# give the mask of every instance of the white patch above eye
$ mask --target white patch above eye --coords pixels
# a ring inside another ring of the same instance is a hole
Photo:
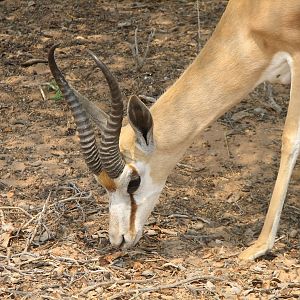
[[[123,191],[127,191],[127,189],[131,176],[133,170],[132,169],[129,165],[126,164],[123,171],[121,175],[116,179],[115,180],[117,187],[118,190]]]
[[[151,169],[149,165],[141,162],[136,162],[135,166],[141,178],[141,183],[134,196],[135,200],[137,204],[138,205],[146,201],[148,201],[147,199],[151,198],[152,199],[156,197],[158,193],[159,195],[161,191],[164,186],[165,182],[165,181],[158,183],[154,182],[151,176]]]

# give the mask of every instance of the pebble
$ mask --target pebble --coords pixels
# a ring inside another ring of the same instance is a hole
[[[41,165],[42,163],[42,161],[38,160],[39,161],[30,162],[29,164],[34,167],[37,167]]]
[[[146,270],[142,272],[142,276],[147,277],[151,277],[155,275],[155,273],[151,270]]]
[[[186,232],[187,235],[198,235],[199,234],[196,230],[192,229],[188,229]]]
[[[149,229],[148,231],[147,229],[147,234],[150,236],[154,236],[158,234],[155,230]]]
[[[262,108],[258,107],[259,108],[256,108],[252,111],[257,115],[261,115],[262,116],[267,114],[268,113],[267,110],[266,110]]]
[[[194,228],[192,229],[199,230],[203,229],[204,225],[203,222],[199,222],[195,223],[192,227]]]
[[[292,232],[289,233],[289,235],[291,238],[295,238],[297,236],[298,232],[298,230],[294,229],[290,231]]]

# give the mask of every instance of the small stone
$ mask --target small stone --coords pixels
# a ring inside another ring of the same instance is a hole
[[[242,289],[241,287],[236,285],[237,286],[232,286],[231,291],[233,295],[237,295],[241,293]]]
[[[192,229],[188,229],[186,232],[187,235],[194,235],[195,236],[199,234],[196,230]]]
[[[151,270],[146,270],[142,272],[142,276],[147,277],[152,277],[156,274]]]
[[[204,225],[204,223],[202,222],[198,222],[191,227],[196,230],[200,230],[203,229]]]
[[[206,288],[207,289],[212,292],[214,292],[216,289],[215,285],[211,282],[209,281],[208,280],[205,286]]]
[[[49,232],[45,230],[40,236],[35,238],[34,240],[38,243],[45,243],[47,241],[52,239],[52,234]]]
[[[156,219],[152,217],[151,217],[147,220],[146,225],[152,225],[156,223]]]
[[[40,166],[42,163],[42,161],[38,161],[40,160],[33,162],[29,163],[31,166],[36,167]]]
[[[259,108],[255,108],[253,111],[255,115],[259,115],[263,116],[267,114],[267,110],[266,110],[262,108],[258,107]]]
[[[129,27],[133,24],[132,23],[131,21],[126,21],[124,22],[119,22],[117,25],[118,28],[124,28]]]
[[[87,39],[85,39],[85,38],[81,36],[77,36],[75,39],[76,43],[79,45],[81,45],[87,43]]]
[[[148,229],[146,233],[148,234],[146,235],[153,236],[154,236],[158,234],[155,230],[149,229],[149,231]]]
[[[247,111],[242,111],[238,112],[233,115],[232,115],[231,119],[236,122],[237,121],[239,121],[243,119],[244,118],[251,116]]]
[[[289,233],[289,235],[291,238],[295,238],[297,236],[298,232],[298,230],[294,229],[290,231],[292,232]]]

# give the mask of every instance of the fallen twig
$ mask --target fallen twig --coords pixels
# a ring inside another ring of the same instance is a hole
[[[224,135],[224,139],[227,151],[228,157],[228,158],[232,158],[232,156],[230,152],[228,143],[227,132],[225,132]]]
[[[1,207],[0,208],[1,210],[6,209],[11,210],[16,209],[21,211],[27,216],[31,218],[34,217],[24,209],[20,207],[16,206],[3,206]]]
[[[44,59],[36,58],[32,58],[34,59],[30,59],[22,63],[21,64],[22,67],[26,67],[31,66],[35,64],[42,63],[48,63],[48,61]]]
[[[168,289],[173,288],[189,283],[196,281],[210,280],[213,281],[225,281],[225,279],[220,277],[210,276],[195,276],[193,277],[177,281],[173,283],[167,284],[158,285],[156,286],[133,289],[121,292],[112,296],[106,299],[111,300],[119,298],[125,295],[138,293],[153,292],[158,291],[164,289]]]
[[[268,106],[274,110],[279,114],[283,111],[282,110],[281,106],[277,104],[273,96],[273,91],[271,83],[267,82],[265,82],[264,85],[264,90],[265,90],[268,101]]]
[[[98,288],[99,287],[111,285],[115,284],[118,285],[131,283],[131,284],[135,283],[140,284],[146,283],[155,279],[156,278],[155,276],[151,277],[151,278],[143,280],[115,280],[100,282],[96,284],[85,288],[78,294],[77,293],[77,297],[83,295],[84,295],[89,292]]]
[[[287,205],[285,206],[293,210],[294,213],[299,214],[300,214],[300,208],[298,208],[294,206],[290,205]]]
[[[186,168],[197,171],[201,171],[205,169],[204,167],[200,167],[199,169],[199,167],[195,167],[191,165],[181,163],[177,163],[176,166],[184,168]]]
[[[19,269],[13,266],[6,264],[7,265],[1,264],[0,265],[0,270],[3,269],[7,269],[7,270],[15,272],[20,274],[24,276],[27,274],[25,273]]]
[[[201,34],[200,27],[201,29],[200,24],[200,15],[199,0],[196,1],[197,11],[197,16],[198,28],[197,33],[198,37],[197,46],[197,51],[198,53],[201,49]]]
[[[40,86],[39,89],[42,97],[45,102],[47,99],[44,92],[43,88]]]
[[[140,55],[139,51],[137,34],[138,32],[138,28],[136,28],[135,31],[134,43],[132,46],[132,44],[130,45],[132,52],[133,56],[135,60],[136,65],[136,69],[137,71],[141,70],[144,65],[149,51],[149,47],[152,40],[155,34],[155,29],[152,29],[148,37],[148,39],[145,51],[143,56]]]
[[[153,97],[143,95],[139,95],[139,98],[142,100],[147,101],[151,103],[155,103],[156,101],[157,100]]]
[[[42,218],[45,213],[49,200],[51,196],[51,192],[50,190],[48,197],[46,199],[41,212],[39,214],[38,218],[37,223],[32,234],[31,235],[27,240],[27,241],[26,245],[24,249],[24,252],[27,252],[31,244],[37,233],[38,229],[42,224]]]

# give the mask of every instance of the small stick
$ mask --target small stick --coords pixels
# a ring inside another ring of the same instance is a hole
[[[293,210],[294,213],[299,214],[300,214],[300,208],[298,208],[294,206],[290,205],[287,205],[285,206]]]
[[[38,228],[41,226],[42,222],[42,218],[46,210],[49,200],[51,196],[51,191],[50,191],[48,196],[47,199],[46,199],[41,212],[40,211],[38,219],[37,221],[37,225],[35,227],[33,232],[30,237],[27,241],[25,248],[23,252],[27,252],[33,240],[37,233]]]
[[[148,39],[145,51],[143,57],[141,57],[139,53],[138,42],[137,34],[138,32],[138,28],[135,29],[134,45],[130,45],[131,49],[132,49],[132,53],[135,60],[136,66],[137,71],[141,70],[144,65],[145,62],[149,51],[149,47],[152,40],[155,34],[155,29],[152,29],[148,37]]]
[[[138,58],[139,56],[138,41],[137,40],[138,26],[135,30],[135,45],[134,43],[135,47],[134,50],[135,48],[135,54]]]
[[[10,271],[16,272],[24,276],[27,274],[23,272],[19,269],[13,266],[9,265],[0,264],[0,268],[6,269]]]
[[[143,62],[144,63],[148,54],[149,48],[149,46],[155,34],[155,28],[153,28],[150,33],[148,37],[148,39],[145,52],[144,51]]]
[[[204,167],[198,168],[200,167],[195,167],[191,165],[181,163],[177,163],[176,166],[184,168],[188,168],[196,171],[200,171],[204,170]]]
[[[227,132],[224,133],[224,138],[227,150],[228,157],[231,158],[232,158],[232,156],[229,149],[227,136]]]
[[[0,217],[2,226],[2,228],[5,223],[4,214],[2,209],[0,209]]]
[[[36,58],[32,58],[34,59],[30,59],[22,63],[21,64],[22,67],[26,67],[31,66],[35,64],[42,63],[48,63],[48,61],[44,59]]]
[[[200,24],[200,13],[199,4],[199,0],[196,1],[197,9],[197,13],[198,29],[197,33],[198,35],[197,51],[198,53],[201,49],[201,39]]]
[[[44,101],[46,101],[46,97],[44,91],[40,85],[39,89],[42,97]]]
[[[187,219],[192,218],[190,216],[182,214],[172,214],[167,217],[169,218],[185,218]]]
[[[139,98],[142,100],[147,101],[153,103],[157,102],[156,101],[156,98],[144,95],[139,95]]]
[[[91,291],[97,289],[98,287],[110,285],[116,284],[115,285],[119,284],[136,283],[141,284],[146,283],[153,280],[155,278],[156,278],[155,276],[151,277],[151,278],[143,280],[115,280],[100,282],[96,284],[83,289],[78,295],[77,293],[77,297],[80,296],[84,295]]]
[[[133,289],[116,294],[106,299],[111,300],[119,298],[124,295],[129,294],[141,293],[158,291],[164,289],[168,289],[173,288],[189,283],[196,281],[210,280],[213,281],[225,281],[225,279],[220,277],[210,276],[195,276],[193,277],[177,281],[173,283],[169,284],[165,284],[149,287],[141,288],[137,289]]]
[[[13,206],[3,206],[1,207],[0,208],[1,210],[6,209],[15,209],[20,210],[27,216],[31,218],[33,217],[32,215],[22,208],[21,207]]]
[[[278,105],[274,99],[273,95],[273,91],[271,83],[267,82],[264,82],[264,89],[266,92],[268,100],[269,104],[268,102],[269,107],[270,107],[274,110],[279,114],[282,112],[282,109],[280,105]]]

